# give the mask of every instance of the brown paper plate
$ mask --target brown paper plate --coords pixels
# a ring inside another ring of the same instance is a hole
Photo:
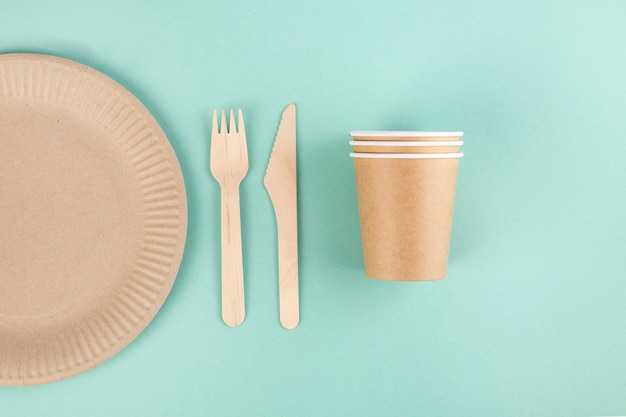
[[[0,54],[0,385],[31,385],[67,378],[96,366],[120,351],[141,333],[161,307],[176,277],[183,253],[187,224],[186,194],[179,164],[168,140],[156,121],[139,101],[121,86],[101,73],[80,64],[56,57],[31,54]]]

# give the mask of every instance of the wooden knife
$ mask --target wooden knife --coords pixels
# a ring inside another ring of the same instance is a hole
[[[296,109],[294,104],[290,104],[284,110],[264,180],[264,184],[270,196],[276,216],[278,234],[279,283],[280,323],[287,329],[293,329],[298,325],[299,319],[298,259],[297,204],[296,157]]]

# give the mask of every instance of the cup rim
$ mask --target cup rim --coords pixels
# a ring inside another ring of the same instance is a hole
[[[353,146],[386,146],[395,147],[393,146],[402,147],[436,147],[455,146],[459,146],[463,145],[464,141],[361,141],[358,140],[354,141],[350,141],[349,144]]]
[[[410,153],[363,153],[353,152],[349,154],[353,158],[361,158],[384,159],[457,159],[463,157],[464,154],[462,152],[454,153],[432,154]]]
[[[352,131],[348,134],[352,137],[461,137],[464,133],[461,131]]]

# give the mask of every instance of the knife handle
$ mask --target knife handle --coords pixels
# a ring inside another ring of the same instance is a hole
[[[239,326],[244,320],[245,316],[244,281],[243,273],[240,208],[239,185],[234,183],[230,186],[221,189],[221,215],[222,267],[222,317],[224,322],[231,327]]]
[[[297,217],[296,213],[290,213],[282,217],[279,209],[276,216],[282,220],[278,222],[278,231],[279,277],[279,296],[280,318],[281,325],[287,329],[293,329],[299,324],[299,294],[298,271],[298,244]],[[286,206],[296,210],[295,200],[292,205]]]

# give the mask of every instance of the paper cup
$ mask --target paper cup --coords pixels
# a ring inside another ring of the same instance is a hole
[[[426,131],[353,131],[349,134],[354,140],[363,141],[457,141],[463,136],[463,132]]]
[[[458,140],[448,141],[378,141],[356,140],[349,142],[354,152],[365,153],[454,153],[458,152],[463,142]]]
[[[447,154],[389,154],[351,153],[354,161],[365,268],[365,275],[374,279],[398,281],[425,281],[442,279],[446,275],[449,251],[458,164],[461,153]]]

